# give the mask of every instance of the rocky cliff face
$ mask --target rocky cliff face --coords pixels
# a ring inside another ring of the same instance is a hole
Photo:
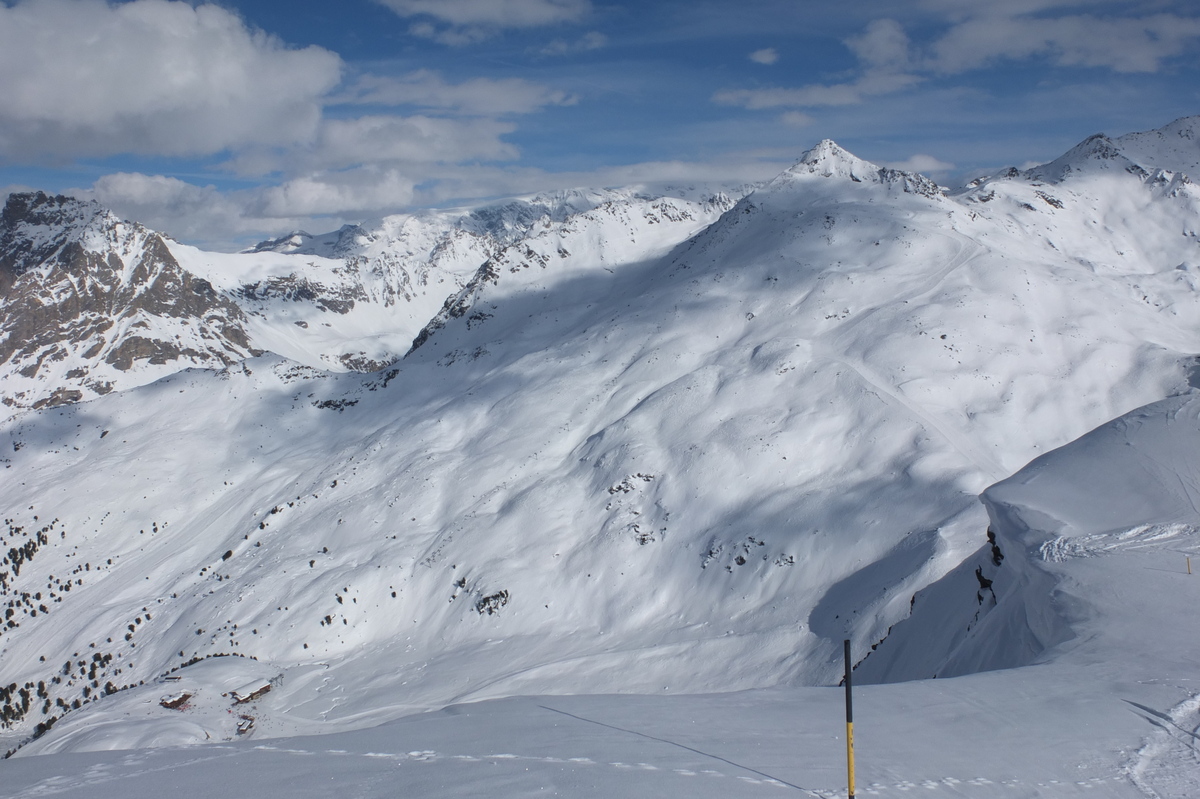
[[[0,218],[0,371],[4,386],[0,401],[11,409],[50,406],[92,398],[120,387],[138,385],[188,366],[221,367],[257,353],[243,327],[245,316],[239,307],[216,291],[209,282],[182,269],[161,236],[135,223],[123,222],[96,204],[38,192],[11,194]]]

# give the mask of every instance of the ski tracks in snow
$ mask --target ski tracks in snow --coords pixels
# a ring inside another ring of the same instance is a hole
[[[1136,712],[1157,729],[1138,752],[1128,769],[1128,777],[1141,792],[1152,799],[1193,799],[1200,795],[1200,694],[1186,700],[1165,713],[1130,701]]]
[[[1094,557],[1123,551],[1164,549],[1200,556],[1200,543],[1197,529],[1189,524],[1178,523],[1163,525],[1140,525],[1124,531],[1076,536],[1060,536],[1043,543],[1040,548],[1040,554],[1043,560],[1050,562],[1062,562],[1073,558]]]
[[[161,774],[175,782],[195,770],[198,778],[215,768],[234,778],[248,795],[273,775],[291,771],[276,756],[347,761],[348,768],[324,768],[342,774],[337,787],[344,795],[362,797],[391,796],[404,781],[404,769],[437,769],[458,772],[462,769],[502,767],[557,778],[565,772],[576,772],[597,784],[611,786],[615,795],[630,789],[640,796],[653,785],[677,795],[739,797],[799,795],[816,799],[842,799],[846,786],[806,787],[772,777],[755,769],[696,750],[689,750],[725,765],[709,767],[698,763],[660,763],[582,756],[531,755],[505,751],[464,754],[426,749],[403,752],[377,751],[355,752],[344,749],[301,748],[261,744],[250,749],[221,746],[139,752],[107,765],[94,766],[77,775],[51,777],[11,795],[0,788],[0,796],[43,797],[63,794],[136,799],[155,784],[154,775]],[[1130,778],[1152,799],[1179,799],[1200,795],[1200,782],[1181,782],[1178,758],[1195,758],[1195,748],[1183,742],[1179,731],[1147,744],[1129,773],[1071,781],[1049,780],[1042,782],[969,776],[880,780],[859,777],[857,795],[877,797],[929,797],[933,799],[1070,799],[1077,797],[1128,797]],[[1172,716],[1196,715],[1200,699],[1192,699],[1185,712],[1173,711]]]

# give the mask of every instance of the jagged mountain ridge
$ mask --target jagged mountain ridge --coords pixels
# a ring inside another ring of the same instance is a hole
[[[244,327],[246,317],[238,306],[215,291],[211,283],[181,269],[162,237],[135,223],[123,222],[97,205],[38,193],[10,195],[0,218],[0,367],[5,375],[2,402],[11,408],[52,406],[98,397],[122,385],[137,385],[189,366],[221,367],[262,353],[249,343]],[[128,379],[138,361],[140,377]]]
[[[557,237],[567,242],[577,237],[628,236],[634,250],[650,252],[685,239],[734,202],[725,194],[699,199],[649,195],[635,190],[604,190],[540,196],[464,211],[439,211],[391,216],[370,225],[340,230],[332,249],[300,249],[282,256],[265,247],[239,255],[218,255],[176,245],[174,250],[188,268],[215,281],[246,308],[253,336],[260,346],[318,369],[377,371],[402,357],[447,299],[460,292],[487,264],[545,258],[534,243]],[[572,253],[563,246],[554,252],[555,261],[573,261]]]
[[[645,247],[653,249],[663,233],[648,226],[666,222],[668,240],[682,239],[733,202],[722,195],[708,201],[689,201],[625,191],[567,192],[463,212],[400,215],[325,236],[321,247],[293,247],[295,236],[237,255],[204,253],[117,218],[95,204],[41,194],[12,194],[0,230],[0,336],[0,373],[5,374],[3,401],[13,410],[85,400],[115,389],[137,386],[190,366],[221,367],[269,349],[318,368],[374,372],[401,357],[448,296],[457,293],[486,262],[519,258],[522,237],[577,233],[589,224],[604,227],[619,216],[633,236],[650,234]]]
[[[843,636],[865,649],[908,613],[911,597],[982,547],[987,521],[974,495],[1034,457],[1131,408],[1184,389],[1200,343],[1195,273],[1197,197],[1185,184],[1167,192],[1154,178],[1123,171],[1050,185],[1029,177],[1000,175],[956,196],[910,191],[829,147],[792,175],[744,198],[698,233],[649,258],[617,213],[610,228],[581,223],[568,259],[552,257],[566,234],[550,231],[517,250],[408,358],[377,376],[331,375],[268,357],[217,374],[193,372],[52,414],[27,414],[3,428],[13,446],[4,504],[14,509],[5,545],[33,551],[5,588],[13,615],[0,643],[18,684],[46,682],[49,709],[34,705],[9,727],[14,742],[76,700],[81,702],[31,752],[233,735],[226,718],[155,709],[122,715],[164,691],[152,681],[198,656],[252,654],[262,675],[281,678],[256,710],[261,735],[365,724],[448,702],[523,692],[713,690],[836,679]],[[91,682],[131,688],[93,701]]]
[[[364,254],[365,249],[381,240],[396,249],[412,254],[411,241],[419,241],[423,237],[433,237],[416,245],[424,252],[434,249],[433,241],[449,230],[458,230],[493,239],[502,244],[511,244],[526,236],[535,225],[544,221],[563,223],[571,216],[592,210],[600,205],[624,199],[657,199],[660,195],[635,191],[593,190],[577,189],[544,193],[478,208],[418,211],[356,225],[345,225],[337,231],[315,236],[300,230],[279,238],[261,242],[245,251],[249,253],[266,252],[341,257]],[[382,248],[376,247],[373,252],[378,253]]]
[[[1200,117],[1192,116],[1176,120],[1156,130],[1132,133],[1119,137],[1115,141],[1123,153],[1132,160],[1141,164],[1147,169],[1156,168],[1178,173],[1186,173],[1195,177],[1200,175],[1200,156],[1198,152],[1197,142],[1200,138]]]

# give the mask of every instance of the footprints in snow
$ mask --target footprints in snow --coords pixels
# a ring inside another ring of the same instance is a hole
[[[484,763],[513,762],[555,764],[567,766],[610,768],[625,771],[661,772],[687,778],[732,778],[744,783],[789,788],[788,784],[769,778],[759,778],[742,775],[732,776],[714,769],[667,768],[644,762],[600,761],[587,757],[575,757],[533,756],[510,753],[496,753],[480,755],[450,754],[429,750],[416,750],[403,753],[369,752],[359,754],[337,749],[317,751],[282,748],[266,745],[260,745],[253,748],[260,751],[303,756],[310,756],[319,754],[392,760],[398,765],[408,762],[427,764],[448,761],[456,763]],[[812,797],[824,795],[810,791]]]
[[[746,784],[795,790],[795,786],[770,777],[732,774],[716,769],[662,766],[650,763],[600,760],[588,757],[563,757],[526,755],[504,752],[477,755],[444,753],[434,750],[416,750],[398,753],[380,752],[353,753],[346,750],[307,750],[283,748],[264,744],[253,748],[262,751],[303,756],[330,755],[394,761],[397,766],[407,763],[418,764],[459,763],[464,764],[535,763],[569,767],[609,769],[627,772],[654,772],[686,779],[727,779]],[[1040,782],[1029,782],[1016,779],[994,780],[983,777],[965,778],[943,777],[938,779],[904,780],[885,783],[881,782],[859,783],[857,795],[869,796],[921,795],[968,796],[1027,796],[1032,789],[1050,789],[1057,796],[1090,796],[1094,790],[1113,781],[1102,777],[1079,780],[1048,780]],[[845,786],[831,788],[801,788],[804,794],[815,799],[842,799],[845,795]]]

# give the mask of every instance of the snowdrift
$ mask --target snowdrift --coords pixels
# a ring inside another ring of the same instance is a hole
[[[1075,637],[1071,618],[1091,615],[1086,597],[1075,606],[1065,606],[1058,594],[1059,573],[1049,565],[1077,557],[1135,547],[1184,545],[1200,526],[1200,395],[1190,393],[1138,408],[1031,462],[1011,477],[988,488],[980,497],[988,512],[990,542],[941,580],[914,596],[912,616],[896,625],[857,668],[856,677],[865,683],[955,676],[988,670],[1023,666],[1051,656],[1050,649]]]

